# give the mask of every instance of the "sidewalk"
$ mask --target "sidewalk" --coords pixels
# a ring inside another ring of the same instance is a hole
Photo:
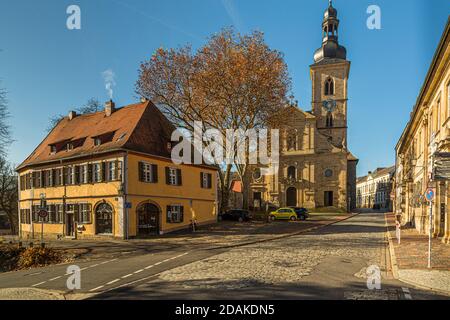
[[[439,239],[432,238],[432,250],[431,269],[428,269],[428,235],[419,234],[417,230],[404,228],[401,231],[401,242],[399,245],[396,238],[395,221],[395,214],[386,212],[385,216],[388,229],[391,259],[394,276],[398,278],[399,280],[416,286],[450,295],[450,246],[442,243]]]

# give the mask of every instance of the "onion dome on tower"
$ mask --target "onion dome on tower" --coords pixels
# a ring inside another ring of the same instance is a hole
[[[315,51],[314,58],[315,63],[321,62],[322,60],[329,59],[337,59],[346,60],[346,48],[338,44],[338,33],[339,21],[337,18],[337,10],[333,6],[331,0],[330,0],[329,5],[324,14],[324,19],[322,25],[323,38],[321,47]]]

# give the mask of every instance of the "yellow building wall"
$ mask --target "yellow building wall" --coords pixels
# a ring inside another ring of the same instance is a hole
[[[165,233],[189,227],[193,218],[198,225],[217,222],[217,209],[216,195],[217,185],[216,176],[217,172],[213,169],[187,165],[174,165],[170,159],[160,158],[131,153],[127,157],[126,166],[124,157],[109,157],[90,161],[97,162],[101,160],[119,160],[123,162],[126,178],[126,202],[131,203],[131,208],[124,210],[123,198],[119,191],[121,183],[119,181],[44,188],[37,188],[29,190],[20,191],[20,209],[31,209],[33,205],[39,205],[41,193],[45,195],[48,204],[62,204],[64,196],[67,204],[74,203],[91,203],[91,223],[82,225],[85,230],[76,233],[78,237],[91,237],[96,236],[95,223],[95,209],[98,204],[107,201],[113,208],[113,237],[125,237],[123,224],[128,220],[128,236],[133,237],[137,235],[137,210],[140,204],[150,202],[156,205],[160,210],[159,224],[161,233]],[[158,183],[139,182],[139,161],[158,165]],[[184,209],[184,219],[182,223],[167,223],[166,218],[168,205],[182,205]],[[182,172],[182,186],[166,185],[165,167],[181,168]],[[66,234],[66,224],[58,224],[44,223],[44,237],[54,237]],[[30,224],[21,224],[21,233],[27,236],[34,233],[35,238],[40,237],[42,226],[40,222]],[[212,189],[201,188],[200,181],[200,172],[212,173]],[[32,170],[20,171],[20,176],[33,171]],[[87,162],[70,163],[74,165],[88,163]],[[33,170],[42,170],[49,168],[41,167]],[[60,166],[52,166],[56,168]]]
[[[160,210],[160,216],[159,218],[161,231],[164,233],[189,227],[194,217],[198,225],[217,222],[217,216],[216,189],[217,191],[216,171],[208,168],[186,165],[176,165],[169,159],[142,156],[138,154],[129,154],[128,159],[128,195],[127,202],[131,202],[131,209],[128,210],[129,222],[129,236],[133,237],[137,235],[136,224],[137,226],[137,212],[139,205],[148,202],[155,204]],[[139,181],[139,162],[142,161],[158,166],[158,183],[147,183]],[[167,205],[182,205],[184,208],[184,219],[182,223],[167,223]],[[182,186],[166,185],[165,167],[178,168],[182,169]],[[201,188],[200,181],[200,172],[212,173],[212,189],[207,189]]]

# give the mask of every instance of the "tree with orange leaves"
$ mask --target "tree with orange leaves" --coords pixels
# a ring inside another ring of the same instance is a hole
[[[136,93],[152,101],[177,127],[194,132],[194,121],[200,121],[204,124],[202,130],[217,129],[225,138],[227,129],[246,131],[250,129],[277,128],[284,124],[287,115],[286,111],[291,82],[282,53],[268,47],[261,32],[254,32],[248,35],[237,34],[231,29],[226,29],[212,36],[206,45],[194,52],[189,45],[178,49],[158,49],[149,60],[141,64],[139,78],[136,85]],[[227,206],[229,192],[231,185],[230,174],[234,166],[243,182],[244,207],[248,207],[248,159],[242,163],[220,165],[221,203],[221,211]]]

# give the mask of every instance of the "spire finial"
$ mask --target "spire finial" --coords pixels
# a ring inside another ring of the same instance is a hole
[[[329,5],[331,8],[332,4],[332,0],[329,0]]]

